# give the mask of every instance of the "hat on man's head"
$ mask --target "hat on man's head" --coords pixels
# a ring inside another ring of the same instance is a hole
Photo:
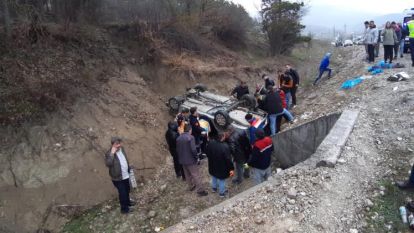
[[[112,145],[117,142],[120,142],[118,143],[122,142],[122,138],[118,136],[115,136],[111,137],[111,145]]]

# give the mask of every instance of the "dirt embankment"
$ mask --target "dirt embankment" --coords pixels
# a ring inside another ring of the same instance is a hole
[[[165,149],[164,132],[166,124],[171,118],[164,103],[168,96],[180,94],[188,87],[200,82],[205,83],[213,89],[225,93],[241,79],[249,80],[252,87],[256,83],[259,73],[273,68],[274,62],[268,62],[263,65],[252,64],[245,58],[216,44],[214,55],[202,56],[191,53],[178,53],[168,49],[168,45],[163,43],[152,46],[143,46],[135,41],[125,41],[112,35],[110,31],[100,30],[92,35],[82,33],[74,38],[56,31],[41,43],[24,46],[18,43],[9,49],[1,48],[7,52],[0,60],[0,75],[5,78],[0,83],[8,91],[1,93],[13,115],[1,117],[0,139],[0,232],[32,232],[38,229],[57,230],[70,216],[114,197],[116,193],[111,183],[103,162],[103,154],[108,149],[110,136],[117,135],[123,137],[126,150],[132,163],[136,167],[139,182],[150,182],[158,168],[165,162],[169,155]]]

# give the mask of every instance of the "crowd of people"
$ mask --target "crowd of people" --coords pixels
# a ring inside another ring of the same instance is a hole
[[[208,170],[211,177],[211,192],[217,192],[220,197],[225,197],[227,193],[226,180],[232,178],[232,184],[241,184],[243,180],[252,177],[255,183],[258,184],[268,179],[271,173],[270,165],[273,148],[272,136],[279,132],[284,117],[288,123],[293,121],[293,116],[288,110],[295,107],[297,103],[296,92],[299,85],[299,76],[297,71],[287,64],[283,70],[279,69],[277,73],[277,80],[273,80],[269,75],[262,75],[263,85],[256,87],[254,94],[257,100],[258,107],[268,113],[268,128],[265,124],[257,125],[257,120],[253,114],[247,113],[244,118],[249,125],[246,131],[230,125],[213,135],[209,134],[208,130],[203,125],[203,120],[199,118],[197,107],[183,108],[173,121],[168,123],[168,129],[165,136],[173,162],[176,177],[188,182],[188,191],[194,191],[200,196],[209,195],[203,184],[199,164],[202,159],[207,158],[208,162]],[[240,100],[245,95],[251,93],[245,81],[241,81],[230,93]]]
[[[410,38],[410,42],[414,42],[414,20],[411,20],[407,22],[406,26],[404,26],[400,23],[392,22],[386,22],[384,29],[378,29],[374,21],[365,21],[364,42],[367,55],[367,61],[371,63],[375,62],[375,58],[379,56],[379,50],[381,41],[383,43],[384,55],[384,62],[390,64],[399,57],[403,59],[404,53],[405,40],[407,36]],[[412,66],[414,66],[414,43],[410,43],[410,47],[412,62]],[[414,19],[414,14],[412,18]]]

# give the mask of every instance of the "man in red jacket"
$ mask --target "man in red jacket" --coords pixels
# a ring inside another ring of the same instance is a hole
[[[271,137],[265,137],[265,132],[261,129],[257,129],[255,133],[257,138],[252,150],[252,153],[248,162],[248,164],[252,169],[253,177],[257,185],[267,180],[271,173],[271,156],[274,149]]]

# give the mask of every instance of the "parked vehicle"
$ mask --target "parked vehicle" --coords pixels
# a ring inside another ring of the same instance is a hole
[[[208,121],[214,130],[223,130],[230,124],[239,129],[246,130],[249,126],[248,122],[245,119],[245,114],[250,113],[258,120],[255,126],[263,125],[267,125],[267,113],[261,110],[256,108],[257,106],[256,100],[254,96],[249,94],[245,95],[239,100],[232,97],[224,96],[208,91],[206,86],[198,84],[193,88],[188,89],[184,95],[170,98],[166,104],[172,112],[178,112],[183,108],[187,108],[196,107],[201,119]]]
[[[344,43],[343,47],[344,46],[345,47],[349,46],[353,46],[353,44],[352,40],[345,40]]]

